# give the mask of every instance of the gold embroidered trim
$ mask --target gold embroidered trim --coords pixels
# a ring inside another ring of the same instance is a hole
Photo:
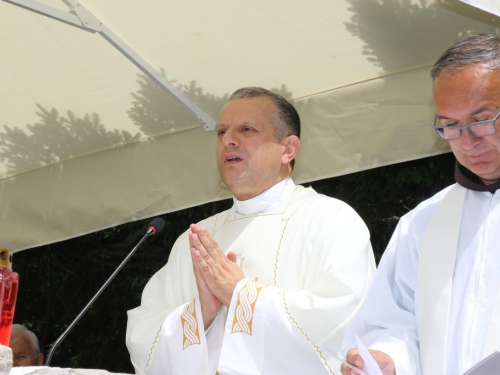
[[[260,292],[264,287],[250,281],[238,292],[238,299],[236,304],[234,317],[231,334],[238,333],[245,333],[251,336],[252,334],[252,327],[254,311],[254,308]]]
[[[290,218],[288,218],[285,222],[278,245],[275,263],[274,274],[273,286],[276,286],[277,284],[277,275],[279,259],[281,247],[286,229]]]
[[[335,375],[335,374],[330,366],[326,360],[323,356],[321,351],[318,346],[314,343],[302,329],[298,324],[297,322],[292,316],[290,312],[286,303],[285,297],[285,293],[283,291],[282,294],[282,298],[284,307],[287,314],[290,319],[295,325],[306,339],[308,341],[312,344],[313,347],[316,351],[326,367],[327,367],[330,374]]]
[[[213,228],[212,230],[211,235],[213,238],[217,229],[217,223],[219,214],[215,214],[217,215],[214,215],[215,219]]]
[[[144,373],[142,374],[146,375],[149,368],[149,365],[152,358],[153,353],[157,343],[159,336],[160,333],[162,329],[162,327],[161,325],[159,329],[157,332],[150,351],[147,362],[145,368]]]
[[[200,336],[199,332],[195,306],[195,298],[190,303],[185,306],[182,312],[181,317],[181,321],[183,328],[183,351],[187,348],[192,345],[201,344]]]

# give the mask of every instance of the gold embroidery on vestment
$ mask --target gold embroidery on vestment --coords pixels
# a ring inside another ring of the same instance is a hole
[[[162,329],[162,326],[160,326],[159,330],[158,330],[153,343],[152,347],[151,347],[147,362],[145,367],[143,375],[146,375],[149,368],[149,365],[152,358],[153,353],[157,343],[159,336],[160,333]]]
[[[201,343],[196,314],[195,303],[195,298],[190,303],[185,306],[182,312],[181,317],[181,321],[183,329],[183,351],[187,348],[192,345],[199,344]]]
[[[324,357],[320,349],[319,348],[309,337],[302,329],[299,325],[297,321],[293,318],[290,312],[286,303],[285,294],[286,293],[282,292],[282,297],[283,305],[287,314],[289,318],[306,339],[308,341],[311,343],[314,349],[317,353],[324,365],[327,367],[330,374],[335,375],[335,374],[329,364]]]
[[[255,305],[260,292],[264,287],[250,281],[238,292],[238,299],[236,304],[234,318],[231,333],[246,333],[251,336],[252,334],[252,325]]]
[[[278,267],[280,252],[281,247],[285,232],[290,218],[288,218],[285,222],[281,235],[278,246],[276,257],[274,273],[274,281],[273,285],[276,286],[277,284]]]

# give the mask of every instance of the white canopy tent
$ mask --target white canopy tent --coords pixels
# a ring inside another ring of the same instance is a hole
[[[229,93],[243,86],[274,88],[292,101],[299,111],[303,123],[302,146],[294,172],[295,181],[306,182],[446,152],[447,144],[438,140],[430,127],[434,112],[428,71],[433,62],[448,45],[469,33],[492,32],[499,24],[499,18],[456,0],[315,0],[306,2],[299,0],[215,0],[208,2],[197,0],[2,0],[0,10],[0,247],[15,251],[61,240],[138,219],[230,197],[218,176],[214,154],[215,132],[209,130]]]

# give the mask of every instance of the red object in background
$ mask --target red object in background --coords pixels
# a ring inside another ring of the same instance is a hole
[[[0,306],[1,310],[0,319],[0,344],[7,346],[9,345],[10,337],[14,314],[18,288],[19,276],[17,273],[12,271],[12,255],[6,250],[0,248]]]

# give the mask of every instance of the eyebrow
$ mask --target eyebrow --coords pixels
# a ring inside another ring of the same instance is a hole
[[[243,121],[243,122],[235,124],[235,126],[256,126],[250,121]],[[216,125],[216,129],[217,128],[225,126],[231,126],[224,123],[217,123]]]
[[[483,112],[491,110],[491,109],[484,107],[482,107],[472,112],[469,116],[470,117],[474,116]],[[437,118],[440,119],[454,119],[449,117],[437,114]]]

